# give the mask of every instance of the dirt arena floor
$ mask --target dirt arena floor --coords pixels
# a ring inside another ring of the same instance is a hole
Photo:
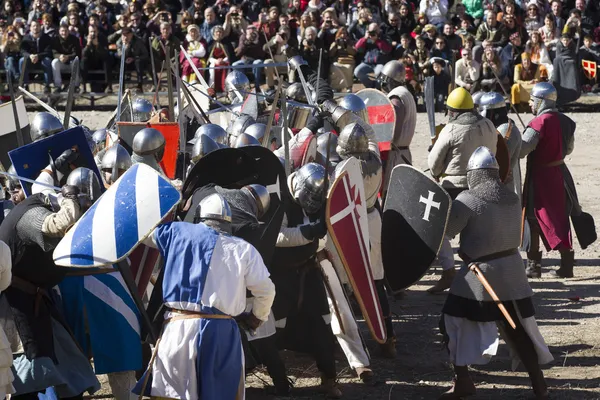
[[[600,244],[596,243],[585,250],[576,245],[576,278],[558,280],[548,278],[546,272],[559,266],[558,252],[544,254],[542,278],[531,281],[535,294],[536,316],[542,333],[555,359],[544,370],[551,391],[552,399],[571,400],[600,399],[600,268]],[[380,359],[377,344],[371,339],[364,323],[360,324],[372,356],[372,367],[380,382],[374,387],[363,386],[349,368],[342,352],[338,351],[338,376],[345,399],[435,399],[451,384],[452,372],[438,329],[440,312],[446,296],[426,294],[426,289],[438,279],[441,269],[433,266],[419,283],[407,290],[405,297],[392,302],[398,354],[395,360]],[[575,151],[566,160],[576,182],[579,198],[584,210],[595,216],[597,224],[600,224],[600,141],[599,137],[600,113],[568,113],[577,123]],[[522,371],[512,372],[507,347],[502,344],[498,356],[485,366],[471,368],[473,378],[478,385],[478,393],[472,399],[527,399],[533,396],[526,373]],[[289,374],[295,385],[292,399],[319,399],[324,398],[314,390],[319,382],[317,369],[313,361],[306,357],[284,353]],[[419,114],[412,149],[415,166],[423,170],[427,168],[427,149],[430,145],[426,114]],[[271,381],[265,370],[259,370],[247,377],[247,398],[253,400],[276,399],[264,390]],[[110,115],[106,112],[86,111],[73,113],[93,129],[102,126]],[[97,399],[112,398],[106,384],[102,392],[90,397]],[[435,118],[438,123],[447,121],[441,113]],[[531,115],[523,115],[525,124],[531,119]]]

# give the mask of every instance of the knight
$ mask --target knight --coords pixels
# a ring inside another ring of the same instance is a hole
[[[543,82],[535,85],[531,93],[530,106],[535,117],[529,124],[523,134],[520,158],[527,157],[527,172],[523,191],[526,219],[529,225],[530,237],[529,243],[525,246],[527,250],[527,275],[531,278],[541,278],[541,265],[542,253],[539,248],[539,242],[542,238],[547,251],[558,250],[561,256],[560,268],[551,274],[556,277],[565,278],[573,277],[574,254],[569,216],[581,214],[581,208],[578,201],[572,176],[563,159],[574,150],[574,134],[576,126],[575,122],[556,109],[557,93],[556,89],[551,83]]]
[[[115,143],[107,149],[102,158],[100,169],[104,183],[108,187],[117,181],[119,177],[123,175],[132,165],[131,157],[125,148],[117,143]]]
[[[145,122],[149,121],[152,116],[154,111],[154,107],[152,105],[149,101],[145,99],[140,97],[136,97],[131,104],[131,116],[133,122]]]
[[[133,154],[131,156],[132,163],[142,163],[147,165],[162,174],[164,174],[164,172],[159,164],[163,156],[166,143],[165,139],[161,132],[153,128],[144,128],[135,134],[132,145]]]
[[[228,73],[225,80],[225,90],[228,98],[232,104],[242,103],[250,90],[250,82],[248,78],[244,73],[239,70],[235,69]]]
[[[455,278],[443,308],[441,326],[455,373],[454,386],[442,395],[439,399],[457,399],[474,395],[476,390],[468,371],[468,364],[487,364],[497,352],[499,344],[498,330],[500,330],[513,351],[513,367],[521,362],[528,373],[537,399],[548,399],[548,390],[540,365],[550,362],[553,358],[542,337],[534,317],[533,292],[527,280],[518,248],[520,241],[521,219],[521,206],[519,197],[500,181],[498,164],[490,149],[482,146],[476,149],[470,157],[466,168],[468,189],[458,194],[452,205],[446,235],[450,238],[460,234],[459,256],[465,261]],[[502,303],[515,325],[514,329],[478,278],[469,268],[475,264]]]
[[[62,132],[64,129],[62,122],[55,116],[47,112],[38,112],[34,117],[30,124],[30,130],[29,132],[32,142],[35,142],[59,132]]]

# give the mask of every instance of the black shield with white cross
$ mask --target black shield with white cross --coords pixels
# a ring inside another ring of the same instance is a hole
[[[382,220],[382,255],[385,272],[390,285],[394,291],[406,288],[417,282],[426,272],[437,256],[444,236],[451,206],[451,198],[443,188],[422,172],[410,165],[397,165],[392,172]]]

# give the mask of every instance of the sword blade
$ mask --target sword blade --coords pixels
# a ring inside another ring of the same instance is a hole
[[[120,71],[119,84],[118,97],[117,114],[115,118],[115,123],[119,122],[121,117],[122,106],[123,90],[124,78],[125,60],[126,56],[125,54],[126,50],[126,46],[123,41],[122,46],[120,65]]]
[[[22,135],[16,101],[13,84],[11,74],[7,69],[6,73],[9,90],[11,98],[11,102],[17,135],[17,142],[19,147],[22,147],[24,144],[24,139]]]
[[[173,121],[174,115],[174,108],[173,83],[172,79],[173,73],[171,60],[170,55],[170,47],[168,44],[165,49],[165,55],[167,67],[167,78],[168,100],[168,105],[169,117],[171,121]]]
[[[65,112],[63,125],[65,130],[69,128],[70,124],[70,116],[74,100],[75,89],[79,74],[79,58],[75,57],[71,64],[71,75],[65,108]]]
[[[277,90],[275,94],[274,101],[270,110],[265,132],[262,145],[264,147],[268,147],[269,143],[270,133],[273,123],[274,117],[276,110],[282,87],[281,85],[278,85]]]
[[[3,175],[9,177],[15,178],[28,183],[36,184],[58,191],[59,193],[62,189],[58,187],[41,182],[38,182],[32,179],[27,178],[19,176],[19,175],[12,174],[2,171],[0,171],[0,175]]]
[[[183,47],[184,46],[180,46],[180,49],[192,68],[192,69],[196,75],[196,76],[200,81],[203,86],[207,89],[210,87],[204,78],[204,77],[194,63],[189,54]]]

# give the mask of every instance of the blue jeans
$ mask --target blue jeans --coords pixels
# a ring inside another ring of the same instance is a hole
[[[52,60],[48,57],[42,58],[44,59],[39,60],[37,64],[32,64],[30,60],[27,62],[25,70],[23,70],[23,63],[25,62],[25,58],[23,56],[19,61],[19,70],[23,71],[24,77],[23,83],[27,84],[29,80],[29,73],[33,66],[36,70],[40,70],[40,65],[43,71],[44,77],[44,84],[49,87],[50,83],[50,78],[52,75],[52,65],[51,67]]]
[[[253,60],[250,58],[246,58],[248,59],[242,59],[237,61],[232,64],[232,66],[246,65],[250,65],[252,64],[254,65],[261,64],[265,61],[258,59]],[[255,79],[257,85],[260,85],[261,73],[261,68],[254,68],[252,69]]]
[[[7,56],[4,63],[5,68],[10,74],[12,80],[14,81],[18,80],[20,75],[20,71],[18,68],[18,62],[16,57],[12,56]]]
[[[368,75],[370,73],[374,73],[376,79],[380,73],[383,68],[384,64],[378,64],[375,66],[370,65],[363,62],[358,65],[354,70],[354,76],[359,79],[362,84],[367,88],[374,88],[376,85],[376,80],[371,79]]]

